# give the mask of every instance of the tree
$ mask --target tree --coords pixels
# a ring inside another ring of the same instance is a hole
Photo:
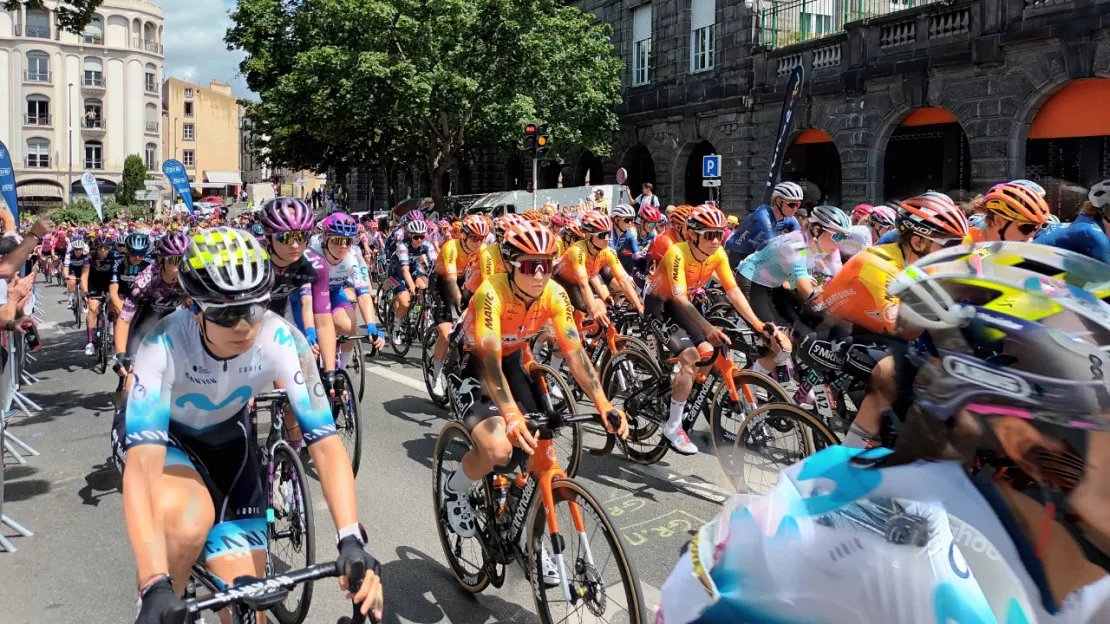
[[[442,175],[465,159],[468,147],[483,146],[516,152],[525,122],[545,123],[554,142],[553,159],[575,144],[605,154],[618,121],[612,107],[620,101],[620,76],[624,63],[613,55],[610,27],[557,0],[329,0],[240,0],[226,38],[230,48],[248,53],[240,68],[251,89],[259,93],[262,101],[250,106],[248,113],[274,161],[295,168],[323,169],[371,163],[401,168],[418,164],[430,175],[436,208],[443,209]]]
[[[122,179],[116,190],[115,197],[116,202],[123,205],[130,205],[134,203],[136,193],[145,188],[145,182],[147,178],[146,165],[142,157],[135,153],[126,157],[123,168]]]
[[[56,22],[59,28],[78,34],[82,32],[94,16],[97,8],[102,4],[102,0],[67,0],[63,3],[59,3],[55,9]],[[3,8],[7,11],[19,11],[24,5],[28,10],[41,9],[46,9],[45,3],[41,0],[3,0]]]

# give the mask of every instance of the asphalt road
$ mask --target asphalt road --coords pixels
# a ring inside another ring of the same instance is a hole
[[[116,379],[110,371],[102,376],[90,370],[91,359],[84,356],[85,331],[73,329],[60,287],[40,285],[49,321],[41,332],[45,345],[29,368],[41,381],[23,390],[44,408],[29,417],[17,415],[9,430],[41,453],[23,465],[8,465],[4,512],[36,533],[33,537],[20,537],[4,527],[19,552],[0,554],[0,622],[7,624],[44,623],[116,624],[133,621],[136,614],[134,564],[127,542],[116,473],[108,464],[112,393]],[[385,354],[370,363],[366,396],[362,404],[365,454],[356,483],[360,516],[370,533],[369,549],[383,564],[387,622],[453,623],[535,622],[532,596],[519,568],[512,568],[502,589],[490,587],[475,597],[459,587],[446,564],[434,526],[431,487],[431,455],[446,413],[427,400],[414,348],[405,362]],[[578,477],[604,505],[628,546],[647,602],[653,610],[661,586],[692,532],[715,514],[728,492],[725,478],[713,455],[703,423],[692,438],[704,451],[690,458],[671,453],[654,466],[636,466],[619,454],[602,457],[584,456]],[[340,592],[327,582],[317,585],[308,622],[332,622],[350,611]],[[333,557],[334,531],[317,483],[313,480],[318,561]]]

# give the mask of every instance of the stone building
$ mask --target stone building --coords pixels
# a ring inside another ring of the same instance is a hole
[[[240,129],[238,100],[232,95],[230,85],[214,79],[206,87],[170,77],[162,85],[162,115],[164,119],[162,138],[164,159],[178,159],[184,166],[193,188],[204,195],[235,196],[244,185],[240,175]]]

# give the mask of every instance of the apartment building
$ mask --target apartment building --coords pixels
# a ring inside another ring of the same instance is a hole
[[[166,159],[175,158],[182,163],[193,186],[200,194],[234,195],[242,188],[243,182],[240,173],[240,150],[239,107],[229,85],[212,79],[207,87],[172,77],[162,82],[162,147]]]

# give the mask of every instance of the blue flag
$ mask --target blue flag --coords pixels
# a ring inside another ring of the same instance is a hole
[[[174,189],[176,195],[182,199],[191,214],[194,211],[191,187],[189,183],[185,168],[181,162],[175,159],[165,160],[162,166],[163,173],[164,173]]]
[[[17,197],[15,179],[13,167],[9,151],[4,143],[0,140],[0,196],[2,196],[18,227],[19,219]]]

